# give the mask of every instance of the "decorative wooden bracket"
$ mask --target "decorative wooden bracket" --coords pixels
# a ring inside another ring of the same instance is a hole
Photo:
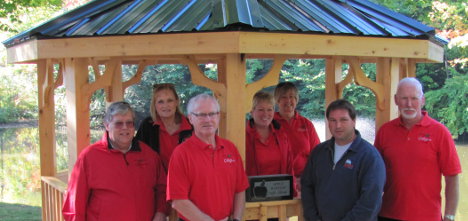
[[[141,81],[142,76],[143,72],[145,69],[149,64],[149,62],[145,60],[143,60],[139,62],[137,71],[136,72],[134,76],[130,79],[124,82],[123,81],[122,90],[123,90],[122,93],[124,93],[126,88]]]
[[[216,97],[220,97],[225,96],[226,92],[226,88],[225,85],[219,82],[213,80],[209,78],[199,69],[198,65],[194,56],[188,56],[188,58],[181,61],[184,63],[189,67],[190,74],[192,79],[192,83],[201,86],[206,87],[212,90],[215,96]]]
[[[260,90],[267,87],[276,85],[278,83],[280,75],[280,72],[286,59],[289,58],[286,56],[279,55],[274,57],[274,62],[271,68],[266,75],[265,75],[260,79],[252,83],[246,85],[246,98],[252,98],[255,93]],[[245,111],[246,113],[250,111],[251,109],[251,99],[246,99],[245,102]]]
[[[54,90],[63,84],[63,68],[64,64],[63,60],[53,62],[55,61],[48,59],[46,61],[46,71],[45,75],[44,82],[38,82],[44,92],[44,100],[43,98],[44,103],[39,105],[42,106],[40,107],[47,106],[50,104],[50,98],[54,97],[50,95],[53,94]],[[58,74],[57,72],[57,77],[54,82],[54,64],[55,64],[58,63],[59,65]]]
[[[349,71],[350,73],[347,77],[351,74],[354,76],[354,80],[356,84],[367,88],[371,90],[375,94],[376,98],[377,107],[382,110],[384,109],[384,86],[381,84],[375,82],[368,78],[365,74],[361,68],[361,62],[357,59],[351,58],[353,59],[349,59],[349,66],[350,64]]]
[[[90,99],[92,95],[96,90],[100,89],[104,89],[109,90],[109,86],[110,88],[112,81],[114,76],[115,78],[115,71],[118,65],[122,64],[121,63],[119,59],[118,59],[113,58],[106,62],[106,68],[103,74],[96,78],[94,82],[83,85],[82,91],[84,92],[84,96],[89,99]],[[93,67],[95,71],[95,75],[99,70],[98,68],[96,72],[97,65]]]

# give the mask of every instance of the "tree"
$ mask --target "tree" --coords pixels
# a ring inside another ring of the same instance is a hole
[[[15,24],[22,23],[21,15],[28,14],[24,13],[34,8],[42,7],[52,9],[51,11],[56,11],[62,4],[62,0],[4,0],[0,0],[0,31],[16,32],[15,33],[20,31]]]

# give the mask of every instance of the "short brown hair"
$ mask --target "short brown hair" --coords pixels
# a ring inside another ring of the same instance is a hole
[[[326,117],[328,120],[330,112],[336,110],[340,109],[347,110],[349,115],[352,120],[355,120],[356,116],[356,112],[354,106],[348,101],[344,99],[338,99],[329,104],[326,111]]]

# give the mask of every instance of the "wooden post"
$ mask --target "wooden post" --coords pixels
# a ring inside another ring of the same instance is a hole
[[[83,86],[87,84],[88,80],[88,66],[87,59],[83,58],[67,58],[65,61],[65,67],[64,80],[66,87],[66,95],[67,105],[66,109],[67,113],[67,132],[69,156],[69,173],[70,173],[76,161],[78,155],[85,147],[89,145],[90,141],[89,104],[89,99],[82,94],[86,94],[83,90]]]
[[[225,119],[220,119],[225,122],[224,127],[220,129],[223,136],[234,143],[238,149],[241,156],[245,162],[245,102],[246,72],[245,61],[240,54],[226,54],[226,70],[225,77],[219,77],[219,79],[225,79],[226,95],[221,97],[222,103],[226,105],[226,111]]]
[[[122,79],[122,66],[121,61],[118,61],[112,74],[112,78],[110,87],[109,92],[107,95],[107,106],[111,104],[110,103],[118,101],[122,101],[124,93]],[[109,62],[108,65],[114,65]]]
[[[41,176],[55,176],[56,172],[55,141],[55,126],[54,93],[49,92],[50,88],[53,83],[53,73],[49,73],[48,62],[45,60],[41,60],[37,62],[38,90],[38,100],[39,112],[38,116],[39,124],[40,164]],[[42,203],[42,208],[45,208],[47,203],[47,195],[45,191],[46,187],[41,181]],[[42,212],[42,221],[47,219],[46,213]]]
[[[333,58],[326,59],[326,78],[325,82],[326,86],[325,91],[325,109],[332,102],[337,99],[341,97],[341,94],[338,94],[338,89],[337,85],[342,79],[342,59],[339,57],[331,57]],[[325,123],[326,127],[325,136],[326,134],[326,139],[330,139],[331,137],[331,133],[329,132],[328,125],[329,124]]]
[[[380,58],[377,60],[376,71],[376,82],[384,86],[384,106],[381,110],[376,103],[376,112],[375,129],[376,131],[385,123],[397,116],[398,111],[394,102],[394,94],[395,94],[400,75],[400,66],[398,58]]]
[[[416,64],[415,59],[408,59],[407,66],[408,73],[408,77],[416,77]]]

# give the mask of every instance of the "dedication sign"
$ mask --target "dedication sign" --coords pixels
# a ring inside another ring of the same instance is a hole
[[[246,201],[249,202],[265,201],[282,200],[288,200],[293,198],[293,178],[291,175],[283,174],[277,175],[253,176],[249,177],[250,186],[246,192]]]

